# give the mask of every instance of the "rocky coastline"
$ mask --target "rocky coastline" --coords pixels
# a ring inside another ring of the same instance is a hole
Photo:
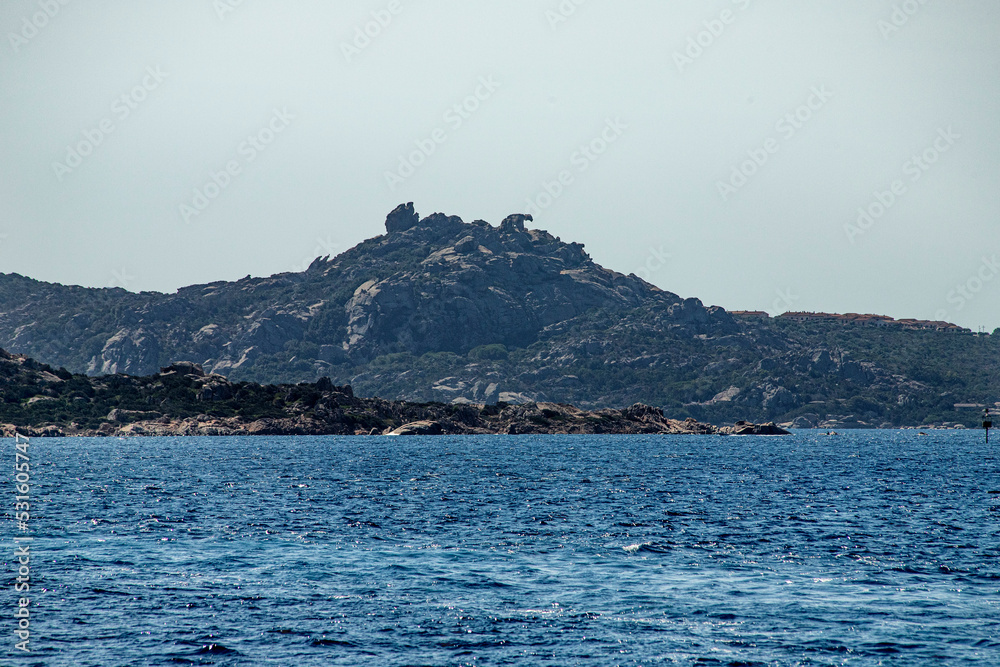
[[[0,271],[0,347],[68,370],[93,376],[152,376],[174,360],[188,360],[233,383],[293,384],[329,377],[334,385],[351,385],[357,394],[413,403],[566,403],[587,410],[643,404],[662,407],[670,416],[720,425],[743,419],[798,428],[976,427],[983,408],[999,407],[995,381],[1000,371],[1000,335],[975,334],[949,325],[871,315],[798,313],[773,318],[759,311],[730,311],[670,292],[647,282],[648,268],[628,276],[597,264],[581,245],[536,228],[530,215],[514,214],[495,224],[437,213],[422,218],[410,202],[389,212],[382,233],[332,256],[318,257],[302,270],[183,287],[171,294],[60,285]],[[92,406],[80,425],[94,430],[105,416]],[[651,257],[685,250],[666,241]],[[205,415],[233,417],[238,409]],[[79,404],[64,411],[79,418]],[[164,411],[143,404],[130,409]]]
[[[150,376],[109,375],[94,377],[73,374],[0,350],[0,433],[9,438],[16,432],[27,437],[233,436],[246,435],[330,435],[603,434],[671,434],[778,435],[788,433],[775,425],[740,422],[732,426],[720,427],[695,421],[670,419],[658,408],[639,403],[623,409],[583,410],[570,405],[544,402],[477,404],[418,403],[357,397],[349,385],[336,386],[326,377],[317,382],[286,385],[235,383],[220,375],[205,373],[201,366],[187,361],[173,364]]]

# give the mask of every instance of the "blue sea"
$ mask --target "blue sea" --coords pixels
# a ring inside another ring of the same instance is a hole
[[[4,529],[3,665],[86,666],[139,665],[376,665],[380,666],[455,665],[1000,665],[1000,478],[994,447],[984,445],[982,432],[853,431],[837,437],[804,430],[787,437],[652,436],[283,437],[31,440],[32,511],[29,533],[19,533],[11,516]],[[16,650],[13,536],[31,535],[30,655]],[[13,464],[13,439],[2,450]],[[13,514],[13,472],[7,506]]]

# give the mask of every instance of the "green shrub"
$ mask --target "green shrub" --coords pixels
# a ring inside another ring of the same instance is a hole
[[[469,351],[467,355],[469,359],[481,360],[504,361],[509,358],[509,353],[505,345],[501,344],[490,344],[478,346]]]

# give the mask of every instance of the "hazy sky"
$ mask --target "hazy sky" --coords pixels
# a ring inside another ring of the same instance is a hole
[[[413,201],[422,216],[438,211],[496,223],[512,212],[532,212],[537,227],[585,245],[595,261],[621,272],[638,274],[663,288],[731,309],[850,311],[952,321],[971,328],[1000,326],[1000,6],[995,0],[547,0],[409,0],[342,2],[251,0],[118,1],[2,0],[0,17],[0,270],[56,282],[165,291],[195,283],[300,270],[316,255],[334,254],[383,231],[384,215],[400,202]]]

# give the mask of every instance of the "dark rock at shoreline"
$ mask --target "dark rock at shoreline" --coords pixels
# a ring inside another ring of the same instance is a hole
[[[744,421],[738,421],[734,426],[728,427],[723,427],[719,430],[720,434],[727,435],[790,435],[789,431],[782,428],[771,422],[763,424],[756,424]]]
[[[410,422],[387,433],[384,435],[440,435],[444,433],[444,430],[439,422],[434,421],[422,420],[424,421]]]
[[[350,385],[336,386],[326,377],[317,382],[292,385],[261,385],[253,383],[233,383],[219,375],[208,375],[196,364],[181,361],[162,368],[159,374],[142,377],[119,375],[91,377],[56,370],[21,355],[12,355],[0,350],[0,432],[9,438],[16,431],[28,437],[79,436],[370,435],[551,434],[713,434],[725,431],[689,418],[683,421],[667,418],[661,409],[639,403],[624,409],[583,410],[571,405],[546,402],[481,404],[415,403],[356,397]],[[740,422],[735,428],[762,434],[776,432],[773,424],[759,426]]]

